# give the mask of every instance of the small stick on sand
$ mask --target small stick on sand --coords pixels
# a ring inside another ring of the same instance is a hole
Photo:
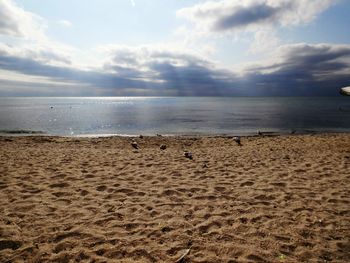
[[[155,205],[159,207],[164,206],[175,206],[186,205],[190,205],[191,207],[191,204],[181,203],[163,203],[165,204],[161,204]]]
[[[186,250],[180,258],[176,261],[174,262],[177,263],[183,263],[185,261],[185,257],[190,253],[192,246]]]

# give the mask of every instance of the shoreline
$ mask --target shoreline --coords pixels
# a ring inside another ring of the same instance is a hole
[[[323,131],[317,130],[303,130],[281,131],[265,131],[263,130],[255,132],[239,133],[240,132],[234,133],[213,134],[209,133],[194,133],[162,134],[122,134],[89,134],[67,135],[59,135],[51,134],[40,131],[26,131],[24,130],[18,133],[14,131],[0,132],[0,137],[41,137],[74,138],[111,138],[115,137],[130,138],[136,138],[141,136],[150,138],[155,137],[167,137],[171,138],[178,137],[192,138],[190,137],[199,138],[201,137],[206,138],[213,138],[217,137],[222,138],[228,138],[236,136],[243,137],[271,137],[282,136],[305,135],[316,135],[339,134],[350,134],[350,131],[344,130],[335,131],[333,130],[328,131],[328,130]]]
[[[350,134],[323,134],[241,137],[241,145],[237,144],[231,137],[205,137],[163,136],[86,138],[45,136],[0,136],[0,231],[0,261],[27,262],[176,262],[184,255],[188,262],[317,262],[321,261],[350,262]],[[192,159],[185,156],[184,151],[190,152]],[[133,140],[137,143],[137,149],[132,145]]]

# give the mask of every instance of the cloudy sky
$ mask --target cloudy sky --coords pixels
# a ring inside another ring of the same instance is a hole
[[[197,0],[42,0],[0,0],[0,96],[192,96],[260,96],[337,95],[340,87],[350,85],[350,0],[219,0],[215,1]]]

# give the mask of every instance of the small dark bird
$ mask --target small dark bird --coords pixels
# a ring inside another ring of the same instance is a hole
[[[164,150],[168,147],[166,145],[162,144],[160,147],[161,150]]]
[[[131,144],[132,147],[136,149],[139,149],[139,147],[137,143],[138,142],[132,141]]]
[[[185,157],[192,160],[193,158],[192,153],[187,151],[185,151],[184,154]]]
[[[259,129],[258,132],[257,132],[259,136],[262,136],[263,134]]]
[[[235,136],[234,138],[233,136],[233,140],[240,146],[242,145],[241,142],[241,138],[239,136]]]

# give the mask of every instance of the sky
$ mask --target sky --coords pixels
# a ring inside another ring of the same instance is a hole
[[[350,85],[350,0],[219,0],[215,1],[197,0],[88,0],[0,0],[0,96],[337,96],[341,87]]]

